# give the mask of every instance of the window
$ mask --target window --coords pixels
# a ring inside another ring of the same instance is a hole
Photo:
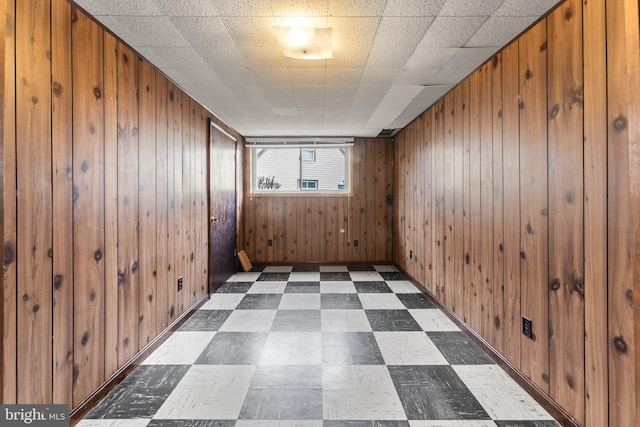
[[[290,143],[278,145],[274,144],[257,144],[249,145],[251,153],[251,169],[252,183],[251,190],[252,194],[295,193],[303,194],[310,191],[316,193],[349,193],[350,189],[349,176],[350,157],[351,151],[350,145],[342,143],[324,144],[314,144],[312,148],[307,144],[296,144]]]
[[[318,188],[318,180],[302,180],[302,184],[301,189],[304,190],[317,190]]]
[[[302,161],[315,161],[316,153],[315,154],[315,149],[301,149],[300,152],[300,157]]]

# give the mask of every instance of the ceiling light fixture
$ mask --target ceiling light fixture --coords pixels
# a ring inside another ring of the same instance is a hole
[[[298,59],[317,60],[333,58],[332,45],[332,28],[322,28],[302,26],[292,26],[290,27],[273,27],[276,35],[283,49],[283,53],[285,57]]]

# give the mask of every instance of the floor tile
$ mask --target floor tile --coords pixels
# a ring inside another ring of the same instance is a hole
[[[383,281],[360,281],[354,282],[354,286],[355,286],[358,293],[390,293],[392,292],[388,285]]]
[[[320,270],[320,266],[316,264],[296,264],[295,266],[294,264],[292,271],[295,272],[319,272]]]
[[[320,332],[270,332],[260,358],[259,365],[321,365],[322,361],[321,340],[321,336]]]
[[[422,329],[407,310],[365,310],[366,315],[371,325],[372,331],[422,331]]]
[[[465,366],[456,366],[452,367],[493,419],[498,420],[552,420],[551,416],[529,395],[502,369],[497,365],[469,365]]]
[[[235,309],[244,296],[244,293],[215,293],[210,296],[210,298],[201,308],[201,310],[231,310]]]
[[[357,294],[347,294],[343,293],[339,294],[328,294],[324,293],[326,294],[321,294],[321,309],[361,309],[363,308],[359,298]]]
[[[359,293],[358,296],[364,309],[405,309],[405,307],[395,294],[391,293]]]
[[[384,364],[384,360],[380,351],[373,333],[371,332],[322,332],[322,361],[323,365],[380,365]]]
[[[451,331],[460,331],[460,328],[441,311],[438,309],[409,309],[410,313],[422,328],[425,331],[440,331],[444,332]]]
[[[421,293],[416,293],[408,294],[396,293],[397,296],[408,309],[435,309],[436,307],[434,303],[425,295]]]
[[[268,335],[266,332],[218,332],[216,335],[205,348],[195,362],[197,364],[220,365],[256,365],[262,354]]]
[[[283,294],[278,308],[281,310],[293,310],[314,309],[319,310],[321,306],[320,294],[297,294],[292,293],[288,294]]]
[[[225,323],[220,327],[219,331],[248,332],[268,332],[271,328],[276,312],[276,310],[236,310],[231,313]]]
[[[252,294],[271,294],[269,293],[279,294],[283,293],[287,283],[286,281],[279,281],[281,282],[273,281],[263,281],[259,282],[255,282],[248,291],[247,293]]]
[[[288,282],[320,282],[320,272],[292,272],[289,277]]]
[[[320,281],[351,281],[350,273],[345,270],[341,271],[334,272],[321,270],[320,275]]]
[[[385,366],[375,366],[353,365],[351,366],[325,366],[323,370],[323,408],[324,418],[329,420],[407,420],[400,400]]]
[[[322,367],[318,366],[258,366],[245,401],[240,415],[241,419],[289,420],[322,419]]]
[[[424,332],[420,331],[418,332],[375,332],[374,334],[380,350],[387,365],[447,365],[447,361],[434,344]]]
[[[396,267],[394,265],[388,264],[383,264],[379,265],[373,265],[373,267],[376,271],[381,272],[394,272],[398,271]]]
[[[357,292],[353,282],[349,281],[320,281],[320,289],[321,293],[355,293]]]
[[[285,293],[320,293],[320,281],[314,281],[316,282],[310,281],[312,282],[288,282],[285,289]]]
[[[362,310],[322,310],[321,315],[321,330],[324,332],[367,332],[372,330],[366,315]]]
[[[461,331],[455,331],[451,332],[428,332],[430,338],[451,365],[464,365],[468,364],[477,365],[494,364],[493,360],[465,333]]]
[[[323,420],[238,420],[235,427],[323,427]]]
[[[246,294],[242,300],[237,307],[237,309],[242,310],[261,310],[278,309],[280,302],[281,298],[281,294]]]
[[[346,265],[328,265],[324,266],[320,266],[319,270],[321,273],[326,272],[348,272],[348,269]]]
[[[215,336],[216,332],[184,331],[176,331],[148,357],[141,364],[148,365],[154,364],[159,365],[190,365],[194,363],[200,355],[204,349]]]
[[[252,286],[253,282],[236,281],[236,282],[229,281],[217,289],[215,293],[246,293]]]
[[[385,281],[396,280],[408,280],[408,277],[407,277],[402,273],[398,271],[394,271],[396,272],[380,272],[380,274],[383,278]]]
[[[332,420],[328,420],[324,422],[324,427],[410,427],[409,422],[404,420],[380,420],[360,421]]]
[[[227,282],[247,282],[251,283],[257,280],[261,274],[261,272],[240,272],[236,273],[228,279],[227,278]],[[215,292],[219,292],[219,289],[218,291]]]
[[[170,394],[187,373],[190,367],[183,365],[142,365],[137,368],[104,399],[87,414],[86,418],[118,419],[127,418],[151,418],[164,403]]]
[[[267,266],[261,271],[264,273],[289,273],[293,270],[293,266]]]
[[[288,281],[288,280],[290,273],[286,272],[268,273],[263,272],[260,275],[257,279],[257,281]]]
[[[198,310],[177,330],[182,331],[218,331],[222,326],[234,312],[230,310]]]
[[[376,271],[350,271],[349,273],[352,281],[356,282],[357,281],[383,281],[381,275]]]
[[[495,422],[490,420],[438,420],[418,421],[412,420],[414,421],[409,421],[410,427],[496,427]]]
[[[396,281],[389,281],[385,283],[391,288],[394,293],[415,293],[420,292],[419,288],[409,281],[405,280],[400,280]]]
[[[320,310],[279,310],[276,315],[272,326],[271,331],[277,332],[300,331],[320,331],[321,323],[321,314]]]
[[[106,419],[85,419],[80,420],[76,425],[76,427],[146,427],[151,420],[149,419]]]
[[[536,421],[526,420],[512,420],[508,421],[494,421],[498,427],[560,427],[559,423],[553,420],[540,420]]]
[[[350,263],[352,264],[347,264],[347,270],[351,272],[364,271],[376,271],[372,265],[371,264],[361,263]]]
[[[154,419],[203,419],[234,420],[238,418],[244,400],[246,396],[255,370],[255,366],[242,366],[194,365],[175,388],[155,415]]]
[[[212,420],[206,419],[200,420],[186,419],[182,420],[168,419],[153,419],[148,425],[148,427],[234,427],[236,423],[232,420]]]

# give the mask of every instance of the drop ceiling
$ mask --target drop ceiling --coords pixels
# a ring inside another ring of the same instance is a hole
[[[401,129],[501,48],[557,4],[557,0],[74,0],[76,4],[89,13],[164,73],[190,95],[244,136],[330,136],[375,137],[384,129]],[[333,28],[333,59],[305,60],[285,58],[272,28],[298,16],[308,17],[315,26]]]

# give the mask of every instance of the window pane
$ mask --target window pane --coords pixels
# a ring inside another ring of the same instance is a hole
[[[304,148],[276,148],[252,148],[253,158],[253,192],[301,192],[309,190],[316,190],[330,192],[348,192],[348,157],[350,150],[344,147],[338,148],[333,147],[312,149]]]

